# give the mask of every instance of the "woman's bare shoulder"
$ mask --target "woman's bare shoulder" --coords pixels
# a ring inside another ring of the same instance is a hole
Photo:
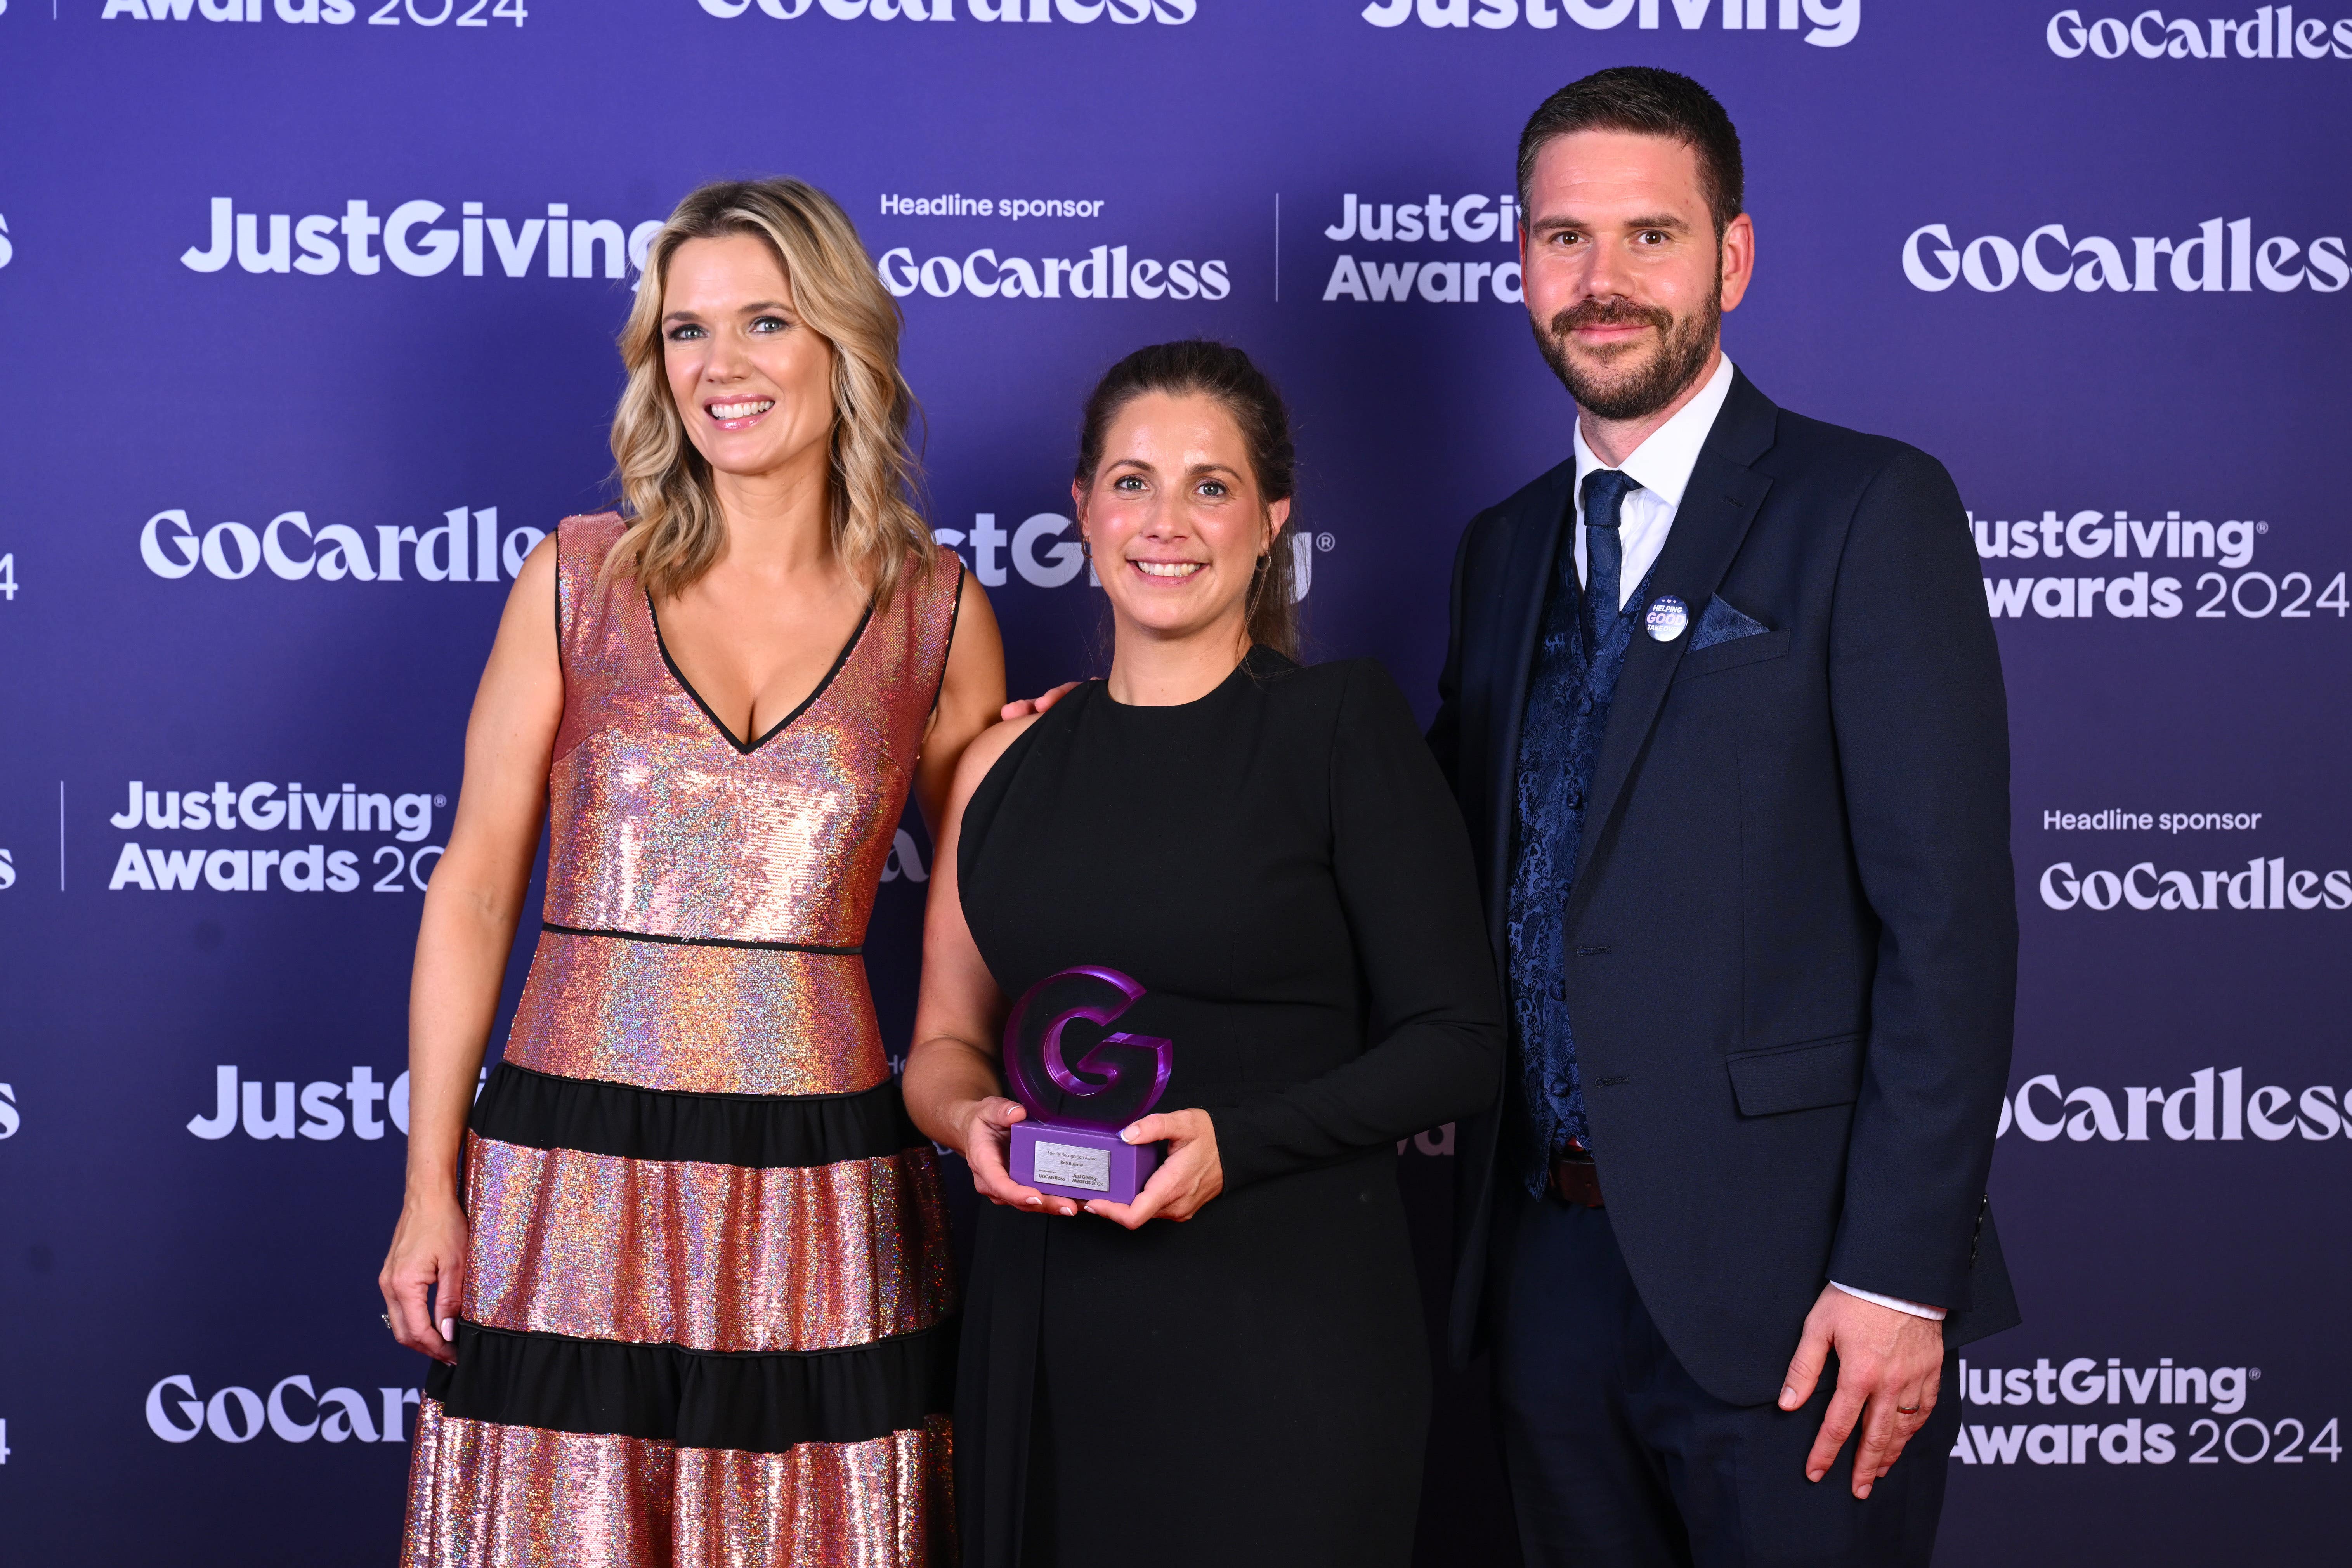
[[[952,794],[952,804],[958,811],[1000,759],[1043,715],[1034,712],[1009,721],[1002,721],[988,727],[968,745],[959,762]]]

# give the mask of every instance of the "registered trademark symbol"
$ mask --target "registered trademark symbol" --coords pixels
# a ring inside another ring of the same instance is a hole
[[[447,803],[445,795],[436,795],[434,799],[436,808],[446,806]]]
[[[2255,527],[2257,533],[2267,533],[2269,530],[2269,525],[2266,521],[2256,521]]]
[[[2261,1368],[2252,1368],[2250,1373],[2251,1378],[2254,1380],[2260,1380],[2263,1375]]]
[[[1318,551],[1328,552],[1336,547],[1336,539],[1333,533],[1327,531],[1317,534],[1316,546]]]

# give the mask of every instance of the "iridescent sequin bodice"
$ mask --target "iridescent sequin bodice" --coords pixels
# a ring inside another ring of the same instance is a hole
[[[537,1070],[678,1090],[796,1094],[856,1091],[887,1075],[859,951],[944,666],[961,572],[950,553],[866,617],[826,677],[799,709],[749,744],[738,739],[707,709],[666,654],[651,602],[628,576],[600,585],[601,563],[623,523],[612,516],[567,521],[560,534],[558,611],[567,697],[550,778],[551,845],[542,935],[507,1056]]]

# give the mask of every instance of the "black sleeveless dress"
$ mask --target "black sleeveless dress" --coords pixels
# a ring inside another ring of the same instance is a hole
[[[1393,1165],[1398,1138],[1486,1109],[1496,1094],[1506,1035],[1464,826],[1403,698],[1378,665],[1362,661],[1303,668],[1261,647],[1207,698],[1174,707],[1123,707],[1097,680],[1075,690],[1011,746],[968,803],[958,858],[962,905],[980,952],[1008,998],[1057,970],[1087,963],[1123,971],[1147,989],[1115,1027],[1174,1041],[1174,1068],[1160,1109],[1207,1108],[1214,1121],[1226,1187],[1189,1223],[1154,1221],[1132,1234],[1107,1221],[983,1208],[968,1300],[958,1407],[958,1484],[968,1563],[982,1568],[1376,1567],[1410,1561],[1429,1407],[1426,1336]],[[1079,1023],[1064,1037],[1066,1060],[1092,1044]]]

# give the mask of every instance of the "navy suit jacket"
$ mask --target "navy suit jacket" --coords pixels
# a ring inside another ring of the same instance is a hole
[[[1739,374],[1706,443],[1649,585],[1686,604],[1692,629],[1661,642],[1636,626],[1597,762],[1566,921],[1565,978],[1607,1213],[1644,1305],[1700,1385],[1737,1405],[1775,1399],[1808,1310],[1828,1280],[1948,1309],[1948,1345],[2012,1325],[2017,1310],[1983,1194],[2011,1047],[2016,948],[2005,696],[1998,652],[1959,495],[1941,465],[1915,448],[1783,412]],[[1572,508],[1572,458],[1468,523],[1456,555],[1441,709],[1430,738],[1469,824],[1498,966],[1507,973],[1503,915],[1514,850],[1514,766],[1545,593]],[[1498,1157],[1499,1103],[1462,1130],[1453,1349],[1465,1359],[1477,1344]],[[1716,595],[1765,629],[1694,650],[1693,633]]]

